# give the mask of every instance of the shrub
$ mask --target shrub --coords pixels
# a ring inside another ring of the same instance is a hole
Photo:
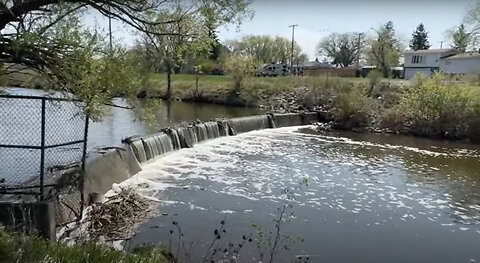
[[[371,98],[366,95],[364,89],[360,88],[354,88],[356,89],[351,89],[346,92],[339,94],[333,101],[333,111],[335,124],[333,125],[337,128],[346,129],[351,129],[364,127],[370,124],[374,111],[375,101]]]
[[[379,123],[382,128],[390,129],[391,131],[399,133],[403,133],[406,132],[405,122],[406,123],[405,117],[406,117],[404,112],[398,107],[392,107],[394,108],[389,108],[384,111],[380,116],[380,123]]]
[[[336,77],[309,77],[305,79],[305,86],[308,87],[308,91],[301,94],[300,99],[304,107],[310,109],[318,106],[329,109],[333,106],[332,104],[335,99],[341,94],[348,93],[353,89],[357,89],[362,86],[350,81]]]
[[[473,119],[478,113],[480,102],[480,90],[476,87],[467,86],[449,81],[443,75],[437,74],[429,79],[421,77],[416,78],[413,85],[409,88],[401,99],[397,107],[399,111],[405,114],[404,124],[410,133],[421,136],[438,137],[442,137],[455,139],[469,137],[469,128],[473,127],[474,123]]]
[[[256,69],[258,64],[252,56],[248,56],[235,54],[226,58],[225,62],[223,63],[223,67],[228,76],[232,79],[234,86],[235,91],[238,92],[243,88],[243,81],[254,73]]]
[[[370,90],[369,94],[371,94],[377,84],[379,84],[383,77],[383,73],[381,71],[377,70],[371,70],[367,76],[368,81]]]

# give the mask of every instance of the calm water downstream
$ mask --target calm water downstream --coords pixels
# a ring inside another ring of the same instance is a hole
[[[193,244],[190,255],[192,262],[197,262],[204,256],[214,237],[213,230],[220,227],[220,221],[226,217],[226,232],[221,239],[220,248],[228,247],[230,241],[236,246],[242,241],[242,235],[258,236],[251,223],[259,225],[266,233],[274,227],[273,220],[278,217],[278,209],[287,201],[280,191],[286,188],[294,189],[295,201],[290,211],[296,216],[282,226],[282,231],[290,237],[300,237],[305,241],[292,244],[289,251],[280,249],[274,262],[293,262],[296,255],[309,255],[309,262],[480,262],[480,151],[471,146],[401,137],[349,134],[312,134],[308,132],[298,132],[298,128],[282,128],[247,133],[232,137],[224,137],[175,152],[144,166],[144,170],[123,185],[136,185],[143,195],[159,199],[159,215],[144,223],[130,243],[131,247],[143,244],[162,244],[177,249],[177,233],[172,222],[178,222],[184,235],[183,244]],[[259,256],[257,245],[247,242],[240,254],[240,262],[258,262]],[[305,177],[309,186],[298,187]],[[180,256],[185,258],[184,254],[180,248]]]

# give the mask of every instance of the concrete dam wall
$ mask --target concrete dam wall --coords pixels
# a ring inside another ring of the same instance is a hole
[[[143,136],[132,136],[123,140],[122,147],[100,149],[89,153],[86,162],[86,168],[83,187],[83,191],[86,205],[90,204],[111,189],[113,184],[122,182],[142,170],[141,165],[155,160],[170,152],[184,148],[190,148],[199,143],[224,136],[231,136],[255,130],[293,126],[308,125],[318,122],[323,122],[329,119],[328,114],[324,112],[308,112],[306,113],[261,115],[218,120],[206,122],[190,122],[163,129],[157,133]],[[29,213],[28,220],[32,222],[49,222],[40,224],[31,224],[33,229],[40,230],[41,235],[51,238],[55,236],[55,226],[74,220],[76,215],[65,209],[64,204],[55,201],[36,203],[36,202],[17,201],[1,203],[0,207],[7,208],[12,211],[26,207],[33,211],[41,211],[36,213]],[[0,224],[11,225],[11,216],[13,212],[0,214]],[[72,205],[80,203],[81,197],[72,195]],[[45,205],[51,209],[44,209]]]
[[[90,154],[87,160],[85,184],[85,197],[102,195],[111,189],[113,183],[118,183],[127,179],[141,170],[141,164],[150,162],[172,151],[184,148],[190,148],[203,141],[213,139],[224,136],[232,136],[249,131],[272,128],[292,126],[309,125],[313,123],[327,121],[329,118],[325,112],[309,112],[303,113],[260,115],[205,122],[192,122],[164,129],[157,133],[143,136],[133,136],[125,139],[123,143],[123,148],[115,148],[107,150],[101,150]]]

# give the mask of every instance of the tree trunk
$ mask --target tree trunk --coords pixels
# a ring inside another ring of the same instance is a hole
[[[383,72],[383,76],[384,78],[388,78],[389,74],[389,68],[387,66],[383,66],[382,68]]]
[[[196,92],[195,90],[195,99],[198,99],[199,97],[199,84],[198,86],[199,82],[199,71],[197,68],[196,73],[195,88]]]
[[[167,90],[166,99],[170,99],[172,94],[171,87],[171,69],[170,65],[167,65]]]

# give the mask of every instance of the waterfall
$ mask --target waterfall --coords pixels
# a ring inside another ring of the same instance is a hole
[[[170,137],[172,141],[173,148],[176,150],[181,149],[182,147],[179,134],[177,129],[173,128],[169,128],[165,130],[165,131]]]
[[[179,137],[181,148],[190,148],[194,146],[194,145],[198,143],[199,139],[195,130],[195,127],[190,126],[188,127],[182,127],[176,128],[177,133]]]
[[[174,150],[171,138],[165,133],[161,132],[156,134],[131,140],[128,142],[130,145],[136,158],[139,163],[143,163],[154,158]]]
[[[217,122],[219,129],[220,136],[228,136],[230,134],[229,131],[230,128],[228,122],[227,122],[224,120],[219,120]]]
[[[130,142],[133,152],[136,158],[139,163],[142,163],[147,161],[147,159],[145,151],[142,140],[137,140]]]
[[[153,136],[149,136],[151,137],[142,138],[142,140],[144,148],[146,155],[146,159],[149,160],[159,155],[159,154],[155,138]]]
[[[270,128],[292,126],[296,126],[318,122],[320,115],[317,113],[304,113],[302,114],[286,114],[264,115],[235,118],[228,120],[209,121],[211,122],[188,124],[183,126],[164,129],[163,132],[147,136],[139,137],[131,137],[124,140],[131,147],[136,158],[139,163],[143,163],[174,150],[185,148],[190,148],[202,141],[213,139],[223,136],[234,135],[255,130]]]
[[[229,123],[231,130],[231,131],[234,134],[230,134],[233,135],[250,131],[269,128],[272,128],[274,124],[271,120],[271,117],[266,115],[261,115],[257,116],[253,116],[236,118],[230,120]]]
[[[170,152],[174,150],[172,142],[169,136],[166,134],[162,132],[163,133],[158,133],[153,136],[155,138],[159,154],[160,155]]]
[[[229,134],[224,132],[222,134],[220,131],[219,122],[212,122],[214,121],[210,122],[200,123],[195,125],[197,137],[198,137],[198,141],[202,141],[217,138],[221,136],[225,136]]]

